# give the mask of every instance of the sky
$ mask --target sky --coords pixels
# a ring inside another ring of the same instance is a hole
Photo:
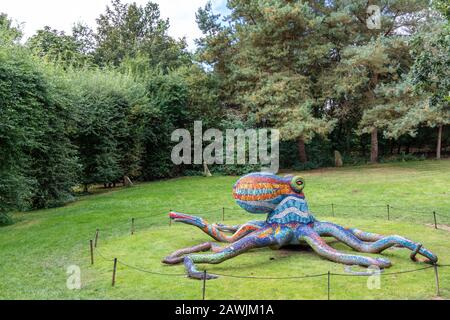
[[[74,22],[83,22],[92,27],[96,25],[95,20],[104,10],[111,0],[0,0],[0,13],[5,13],[17,23],[23,23],[24,38],[25,40],[37,31],[47,25],[52,28],[70,33]],[[207,2],[207,0],[150,0],[159,4],[162,18],[169,18],[170,24],[169,34],[176,38],[186,37],[190,50],[195,49],[194,39],[201,37],[201,31],[199,30],[195,21],[195,14],[199,7],[203,7]],[[211,0],[214,12],[217,13],[227,13],[226,0]],[[130,3],[135,2],[140,5],[144,5],[149,0],[122,0],[123,3]]]

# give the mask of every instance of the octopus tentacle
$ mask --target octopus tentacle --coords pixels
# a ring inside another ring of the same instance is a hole
[[[377,241],[385,236],[377,234],[361,231],[363,230],[345,228],[341,226],[334,223],[322,221],[316,221],[313,227],[314,231],[318,233],[320,236],[333,237],[340,241],[344,238],[343,234],[354,240],[355,244],[358,241],[362,243],[368,244]],[[348,245],[353,248],[349,243]]]
[[[385,236],[377,233],[366,232],[356,228],[348,228],[345,230],[347,230],[359,239],[363,241],[372,242],[379,240]]]
[[[191,254],[189,253],[204,252],[210,250],[215,253],[222,252],[225,248],[213,242],[207,242],[201,244],[181,249],[180,249],[165,257],[162,261],[163,263],[168,264],[178,264],[184,261],[184,255]]]
[[[162,262],[166,264],[177,264],[183,262],[184,256],[185,255],[187,254],[199,252],[206,251],[210,250],[212,248],[212,244],[211,242],[207,242],[201,244],[181,249],[179,249],[163,259]]]
[[[299,240],[304,240],[312,247],[315,252],[329,260],[349,265],[372,266],[377,266],[380,268],[387,268],[391,266],[391,264],[389,260],[382,258],[373,258],[364,256],[348,254],[342,253],[331,247],[320,237],[318,233],[311,228],[307,226],[303,226],[298,229],[299,235]]]
[[[292,230],[288,228],[280,230],[279,226],[276,228],[271,226],[267,226],[227,246],[219,253],[207,254],[190,254],[184,257],[184,264],[189,277],[196,279],[204,279],[204,273],[197,270],[195,263],[200,263],[217,264],[251,250],[251,249],[265,247],[276,245],[280,246],[289,241],[293,234]],[[206,279],[216,278],[217,276],[207,274]]]
[[[386,236],[380,234],[369,232],[364,231],[356,228],[344,228],[344,229],[352,234],[360,240],[370,242],[374,242],[381,239],[382,238]],[[326,230],[327,229],[322,226],[329,224],[330,225],[337,225],[333,223],[324,221],[316,221],[314,225],[315,229],[320,235],[327,236],[332,236],[331,234],[327,234]]]
[[[265,222],[257,221],[251,222],[241,225],[237,231],[233,234],[229,235],[221,231],[217,226],[218,225],[211,224],[205,219],[198,217],[181,213],[175,212],[170,212],[168,216],[176,222],[181,222],[187,224],[193,225],[199,228],[217,241],[222,242],[227,242],[229,243],[234,242],[251,233],[261,228],[261,225]]]
[[[314,230],[319,234],[325,234],[330,235],[354,249],[361,252],[374,253],[379,253],[393,246],[398,246],[406,248],[427,258],[432,262],[437,262],[437,257],[431,252],[421,246],[421,245],[403,237],[396,235],[385,236],[373,242],[368,242],[362,241],[355,236],[348,230],[338,225],[327,222],[315,223]]]
[[[213,226],[214,226],[221,231],[225,232],[229,232],[233,233],[237,231],[242,225],[227,225],[219,223],[214,223]]]

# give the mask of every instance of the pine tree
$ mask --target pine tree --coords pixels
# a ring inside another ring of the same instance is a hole
[[[229,21],[231,28],[220,27],[217,16],[212,14],[209,5],[199,12],[198,19],[203,30],[207,35],[202,42],[201,52],[208,62],[213,63],[215,70],[223,80],[222,85],[227,89],[228,95],[226,100],[230,106],[238,106],[245,113],[251,112],[256,115],[257,123],[261,126],[272,126],[280,130],[282,139],[298,141],[299,158],[301,162],[306,162],[307,158],[304,144],[316,134],[326,135],[332,128],[334,122],[317,115],[324,104],[318,100],[314,78],[320,70],[321,58],[317,52],[323,52],[322,41],[315,33],[321,21],[306,3],[291,1],[263,1],[253,2],[236,0],[228,2],[232,13]]]
[[[372,110],[389,102],[386,96],[379,94],[378,87],[390,84],[395,84],[402,75],[408,73],[412,60],[409,51],[408,37],[415,32],[417,28],[427,16],[428,3],[424,1],[383,1],[375,3],[380,9],[380,29],[369,29],[367,24],[366,11],[370,3],[342,1],[333,1],[319,9],[327,15],[324,21],[329,32],[327,36],[333,45],[333,53],[336,58],[330,67],[329,73],[323,75],[324,95],[330,97],[331,112],[337,117],[343,120],[350,114],[356,115],[357,124],[360,133],[369,133],[371,137],[371,162],[376,162],[378,158],[378,131],[381,129],[377,112]]]
[[[437,127],[436,159],[441,157],[441,145],[443,126],[450,124],[450,108],[449,104],[450,80],[449,66],[450,62],[450,55],[448,49],[450,45],[450,29],[448,21],[437,20],[432,24],[423,27],[421,31],[412,38],[410,47],[412,56],[415,58],[408,74],[403,77],[394,85],[381,87],[379,91],[384,95],[389,102],[383,106],[379,106],[373,110],[371,116],[382,120],[381,125],[385,127],[385,136],[397,138],[404,134],[415,136],[419,127],[423,125],[430,127]]]

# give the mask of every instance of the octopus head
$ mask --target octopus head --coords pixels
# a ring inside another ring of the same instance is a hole
[[[258,214],[264,214],[269,213],[274,210],[277,205],[284,199],[289,196],[298,197],[304,199],[303,191],[305,184],[304,179],[298,176],[288,176],[282,177],[268,173],[251,173],[240,178],[233,187],[233,197],[235,198],[238,205],[248,212]]]

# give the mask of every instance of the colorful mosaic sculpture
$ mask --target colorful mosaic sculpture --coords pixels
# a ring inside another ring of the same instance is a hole
[[[223,247],[216,243],[208,242],[192,247],[179,250],[164,258],[163,263],[172,264],[184,263],[188,276],[197,279],[204,279],[205,273],[197,270],[195,264],[202,263],[217,264],[255,248],[268,247],[275,249],[288,245],[308,244],[317,253],[324,258],[347,265],[376,266],[382,269],[390,267],[392,262],[385,258],[375,258],[344,253],[338,251],[328,245],[322,237],[333,237],[357,251],[369,253],[379,253],[392,246],[406,248],[412,251],[410,258],[415,261],[417,253],[424,256],[429,263],[437,263],[437,256],[417,243],[397,235],[385,236],[356,229],[348,229],[334,223],[317,221],[309,211],[303,192],[305,181],[300,177],[281,177],[266,173],[251,173],[239,179],[233,187],[233,195],[238,205],[248,212],[256,214],[267,214],[267,219],[263,221],[251,221],[242,225],[228,226],[221,224],[211,224],[199,217],[171,211],[169,215],[172,220],[196,226],[219,242],[225,242],[230,244]],[[207,279],[217,278],[216,275],[206,274]],[[213,251],[208,254],[197,254],[201,251]]]

